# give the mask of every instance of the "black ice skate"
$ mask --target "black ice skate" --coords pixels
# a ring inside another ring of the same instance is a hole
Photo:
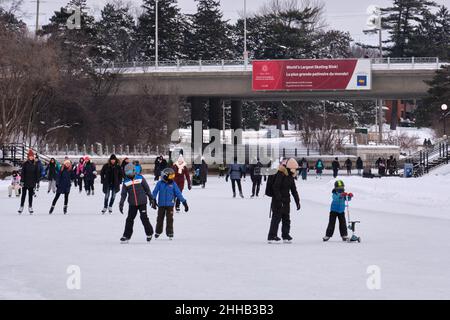
[[[146,240],[149,244],[150,243],[152,239],[152,235],[148,236],[147,235]]]
[[[19,215],[22,214],[22,213],[24,209],[24,207],[20,207],[18,211]]]
[[[108,211],[110,215],[111,213],[112,215],[113,211],[112,207],[108,207]]]
[[[284,238],[283,241],[284,243],[291,244],[293,239],[291,236],[288,236]]]
[[[244,196],[242,192],[240,194],[241,199],[242,198],[244,198]]]
[[[120,239],[120,241],[122,244],[126,244],[129,243],[129,238],[123,237]]]
[[[55,207],[53,206],[52,205],[49,211],[49,214],[52,214],[54,210]]]
[[[160,234],[155,234],[155,239],[159,238]]]
[[[63,208],[63,212],[65,216],[67,213],[67,206],[66,204]]]
[[[32,207],[29,207],[28,210],[29,210],[29,214],[32,215],[33,215],[34,211]]]
[[[101,214],[105,214],[107,210],[106,206],[105,208],[103,208],[101,212],[103,213]]]
[[[272,237],[268,239],[268,243],[271,244],[272,244],[280,243],[281,239],[278,237]]]
[[[173,240],[174,235],[173,234],[169,234],[167,235],[169,239],[169,240]]]
[[[331,237],[326,236],[324,238],[323,236],[323,241],[326,242],[331,239],[329,238]]]

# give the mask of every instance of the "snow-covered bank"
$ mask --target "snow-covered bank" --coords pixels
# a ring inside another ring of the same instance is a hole
[[[164,237],[146,244],[141,222],[136,218],[134,236],[129,245],[121,245],[118,241],[123,231],[125,217],[118,213],[117,202],[113,216],[101,216],[102,195],[98,184],[95,197],[88,197],[73,190],[69,204],[69,215],[62,216],[62,198],[53,216],[47,215],[52,196],[45,193],[46,183],[42,184],[40,194],[35,200],[35,216],[17,215],[18,199],[7,197],[7,181],[0,183],[0,232],[3,241],[0,250],[0,299],[271,299],[450,299],[449,240],[450,219],[448,214],[450,175],[444,173],[417,179],[385,178],[381,179],[342,178],[355,197],[351,207],[351,215],[362,222],[357,231],[364,241],[360,244],[347,244],[340,241],[337,229],[331,243],[321,242],[327,224],[331,189],[334,181],[329,176],[320,181],[311,176],[308,181],[298,181],[297,185],[302,199],[302,209],[299,213],[292,211],[292,234],[295,243],[288,245],[269,245],[265,242],[269,225],[269,198],[248,199],[251,187],[249,179],[243,184],[246,199],[231,199],[231,185],[216,177],[210,177],[206,189],[194,189],[185,193],[191,209],[189,213],[175,215],[175,240],[170,242]],[[81,290],[67,290],[67,267],[75,264],[81,269]],[[381,271],[381,290],[369,290],[366,285],[368,277],[367,268],[373,265],[379,266]],[[150,218],[153,226],[156,218],[155,211],[150,210]]]

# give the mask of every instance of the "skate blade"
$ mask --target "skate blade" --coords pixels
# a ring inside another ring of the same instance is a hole
[[[283,243],[286,244],[292,244],[292,241],[290,240],[284,240]]]
[[[125,240],[127,241],[120,241],[121,244],[128,244],[129,242],[129,240]]]

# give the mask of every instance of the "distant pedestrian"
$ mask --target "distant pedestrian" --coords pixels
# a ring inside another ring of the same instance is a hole
[[[322,160],[320,159],[318,159],[315,165],[316,175],[316,179],[322,178],[322,174],[324,169],[324,164]]]
[[[356,162],[356,167],[358,171],[358,175],[360,175],[360,177],[364,168],[363,162],[361,158],[362,157],[358,157],[357,161]]]
[[[337,177],[340,169],[340,165],[337,156],[333,162],[332,161],[333,177],[335,178]]]
[[[351,175],[352,173],[352,169],[353,163],[350,158],[347,158],[346,162],[345,160],[345,166],[347,170],[347,175]]]

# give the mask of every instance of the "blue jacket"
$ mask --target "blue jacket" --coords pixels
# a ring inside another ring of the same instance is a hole
[[[229,165],[228,174],[227,172],[227,177],[228,179],[228,175],[231,179],[236,180],[241,179],[243,174],[245,173],[245,168],[241,165],[236,163],[234,164]]]
[[[331,209],[329,210],[332,212],[343,214],[345,213],[345,198],[341,196],[341,193],[333,192],[332,197]]]
[[[56,180],[57,193],[65,194],[66,193],[70,193],[71,185],[71,176],[72,170],[69,170],[65,168],[63,168],[57,173]]]
[[[175,182],[168,183],[163,180],[159,180],[157,184],[153,191],[152,195],[156,199],[159,193],[158,201],[157,202],[159,207],[172,207],[175,205],[174,201],[177,197],[182,203],[186,202],[186,201],[181,192],[179,188]]]

